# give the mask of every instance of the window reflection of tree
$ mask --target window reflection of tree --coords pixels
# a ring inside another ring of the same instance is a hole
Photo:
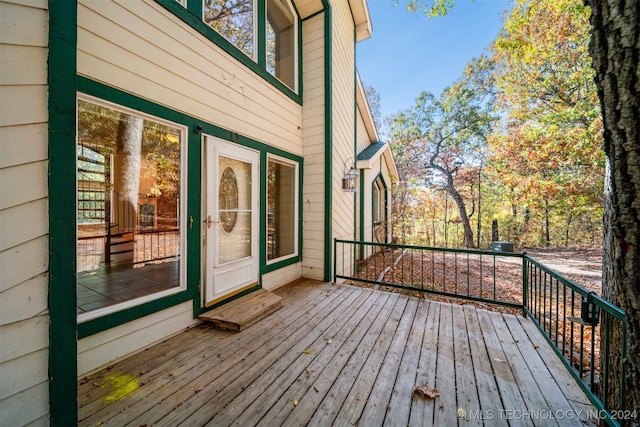
[[[217,32],[250,57],[254,58],[254,4],[253,0],[205,0],[203,10],[203,20]]]

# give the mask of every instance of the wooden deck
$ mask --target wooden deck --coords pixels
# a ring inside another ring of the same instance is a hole
[[[588,425],[588,413],[593,407],[535,327],[527,318],[476,309],[472,306],[444,304],[383,291],[303,280],[275,291],[283,300],[283,308],[243,331],[236,333],[204,327],[195,327],[89,377],[83,377],[78,384],[80,425],[214,426],[347,425],[373,426],[386,425],[462,426],[471,425]],[[414,388],[421,385],[436,388],[439,394],[434,400],[412,394]]]

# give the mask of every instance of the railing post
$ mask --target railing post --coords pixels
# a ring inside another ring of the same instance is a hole
[[[526,309],[528,305],[528,267],[527,256],[525,252],[523,252],[522,259],[522,271],[523,277],[522,281],[523,287],[523,316],[526,317],[527,313]]]
[[[338,239],[334,238],[334,242],[333,255],[334,259],[333,260],[333,282],[335,285],[337,278],[336,279],[337,272],[337,240]]]

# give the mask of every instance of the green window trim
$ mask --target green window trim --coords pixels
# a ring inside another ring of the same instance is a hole
[[[302,22],[295,6],[292,2],[297,18],[297,73],[296,71],[297,88],[293,89],[289,87],[268,71],[266,65],[266,0],[256,0],[257,8],[256,14],[257,24],[257,39],[255,43],[257,47],[257,60],[248,56],[225,38],[219,34],[202,20],[202,0],[186,0],[187,4],[186,8],[176,0],[154,0],[205,37],[217,45],[234,58],[274,86],[298,104],[302,105]]]
[[[371,214],[372,224],[372,233],[374,233],[375,226],[385,224],[385,231],[388,231],[387,225],[389,218],[388,219],[389,213],[388,208],[389,196],[388,192],[389,188],[381,171],[379,172],[373,180],[371,184],[371,195],[372,193],[371,202],[372,210]],[[377,201],[382,205],[376,207],[375,203],[375,199],[373,196],[377,188],[379,192],[379,197],[382,199]],[[381,216],[376,222],[374,212],[378,207],[381,208],[382,212],[380,212]],[[387,233],[385,233],[385,242],[387,239]],[[375,241],[373,234],[372,236],[372,241]]]
[[[297,164],[299,172],[298,177],[298,206],[302,207],[303,169],[303,158],[236,133],[138,97],[134,95],[81,76],[77,76],[77,91],[91,96],[186,126],[188,130],[187,165],[187,217],[193,217],[195,224],[201,224],[201,135],[205,134],[217,137],[259,151],[261,164],[266,165],[268,155],[279,157]],[[200,302],[200,292],[198,288],[201,274],[200,231],[198,227],[187,230],[187,245],[185,251],[187,274],[187,285],[186,290],[84,322],[78,325],[78,338],[83,338],[193,299],[193,309],[195,317],[203,311]],[[298,229],[297,256],[273,263],[267,265],[266,244],[266,230],[262,226],[260,233],[260,275],[300,262],[302,258],[302,209],[298,208]],[[260,172],[260,200],[266,200],[266,182],[267,170],[263,167]],[[259,207],[261,221],[266,221],[267,213],[266,203],[261,202]],[[75,216],[71,215],[71,226],[75,231]],[[75,242],[68,250],[75,255]],[[68,162],[75,162],[75,150],[72,157]]]
[[[200,221],[200,198],[201,190],[200,167],[201,161],[200,136],[193,133],[194,122],[193,118],[136,96],[102,84],[81,76],[77,76],[77,88],[78,94],[85,94],[123,107],[132,109],[184,126],[187,132],[186,163],[186,196],[187,200],[186,215]],[[198,292],[200,257],[199,244],[200,234],[198,229],[185,229],[187,244],[184,251],[183,261],[186,265],[186,288],[173,294],[119,310],[114,306],[116,310],[104,315],[78,324],[77,328],[78,338],[81,339],[179,304],[198,298]],[[71,249],[75,254],[75,247]]]
[[[266,273],[277,270],[286,266],[300,262],[302,259],[302,221],[301,206],[302,208],[303,164],[300,158],[298,161],[290,156],[281,156],[271,152],[265,156],[265,169],[265,177],[268,175],[268,165],[270,161],[280,162],[284,161],[294,167],[296,184],[294,213],[296,225],[295,229],[296,233],[294,244],[295,248],[294,253],[270,260],[265,250],[264,263],[261,272]],[[265,183],[263,200],[268,201],[268,187],[266,178]],[[265,238],[261,240],[265,247],[268,243],[268,237],[266,234],[268,231],[268,227],[262,227],[265,231]],[[268,215],[267,208],[267,203],[264,203],[265,211],[263,217],[266,223]]]

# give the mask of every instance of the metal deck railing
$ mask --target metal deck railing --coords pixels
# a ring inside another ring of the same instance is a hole
[[[521,310],[523,314],[531,318],[594,405],[601,420],[611,426],[623,425],[630,408],[626,399],[625,367],[627,350],[627,324],[624,311],[605,299],[552,270],[524,253],[457,249],[356,241],[335,239],[334,244],[334,280],[343,279],[356,282],[426,293],[440,297],[455,298]],[[613,386],[615,377],[619,378],[619,388]]]

